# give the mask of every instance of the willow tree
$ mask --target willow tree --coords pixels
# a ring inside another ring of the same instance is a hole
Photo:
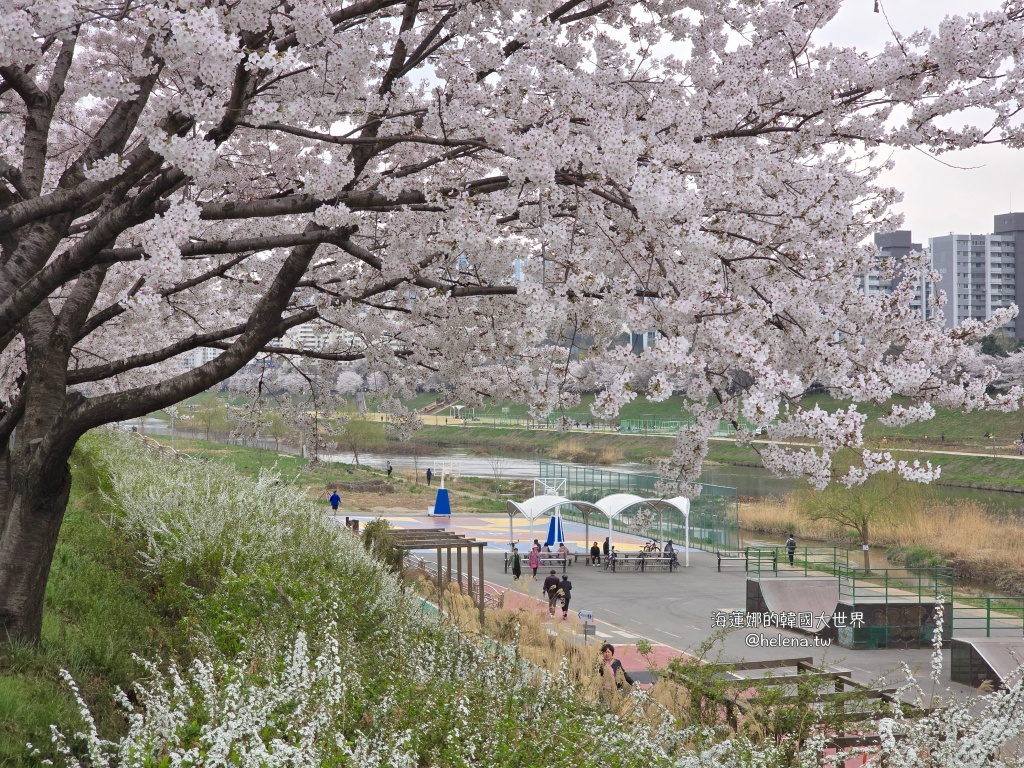
[[[304,353],[330,361],[360,360],[394,392],[434,373],[464,402],[490,394],[529,403],[537,416],[575,402],[569,354],[576,339],[589,338],[594,369],[607,382],[594,411],[605,416],[636,395],[629,380],[642,359],[654,399],[678,392],[691,402],[697,422],[681,432],[672,465],[681,478],[694,478],[719,419],[770,425],[766,465],[826,483],[836,448],[862,446],[862,414],[779,408],[815,381],[854,401],[884,401],[896,393],[918,404],[889,415],[897,422],[929,417],[931,402],[953,407],[1014,407],[1019,389],[993,401],[984,394],[988,375],[966,376],[971,343],[1007,320],[1004,315],[947,333],[908,310],[910,288],[870,298],[856,292],[854,276],[877,266],[865,238],[898,223],[888,212],[898,193],[877,182],[892,146],[941,151],[998,140],[1017,146],[1024,29],[1016,2],[897,40],[878,55],[815,43],[815,32],[835,17],[842,0],[522,0],[515,4],[453,0],[126,0],[0,0],[0,446],[0,637],[39,638],[45,583],[70,488],[68,458],[78,438],[90,428],[164,408],[225,380],[261,352]],[[332,344],[310,352],[276,340],[309,321],[337,331]],[[652,352],[637,357],[615,342],[625,328],[659,333]],[[219,354],[187,372],[174,361],[200,346]],[[869,456],[845,477],[852,482],[877,465]],[[735,370],[747,371],[749,387],[729,388]],[[902,466],[905,475],[928,479],[931,469]],[[817,446],[796,451],[784,446],[795,438]]]

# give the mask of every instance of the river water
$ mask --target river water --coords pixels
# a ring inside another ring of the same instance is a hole
[[[452,450],[443,450],[419,457],[360,452],[359,459],[363,465],[383,469],[389,459],[396,471],[424,471],[429,466],[436,472],[443,466],[454,474],[477,477],[500,477],[504,479],[531,479],[538,476],[538,460],[534,458],[503,457],[498,459],[482,455]],[[803,487],[803,480],[779,478],[762,468],[727,465],[706,465],[699,482],[736,488],[739,498],[753,500],[784,496],[796,488]],[[968,501],[980,504],[989,512],[996,515],[1024,517],[1024,494],[938,486],[930,488],[937,501]],[[142,427],[146,433],[165,435],[170,433],[169,422],[148,417],[143,427],[138,420],[121,423],[123,428]],[[600,467],[608,470],[646,474],[656,474],[653,465],[627,463]],[[355,464],[352,452],[338,452],[322,455],[323,460]],[[297,452],[294,447],[267,440],[262,442],[264,448],[292,453]],[[204,433],[175,430],[178,435],[203,438]]]

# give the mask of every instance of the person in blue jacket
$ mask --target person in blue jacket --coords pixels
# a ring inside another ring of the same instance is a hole
[[[333,512],[337,513],[339,508],[340,502],[340,496],[335,490],[330,497],[329,501],[331,505]]]

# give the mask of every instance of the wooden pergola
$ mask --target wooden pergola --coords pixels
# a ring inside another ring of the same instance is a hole
[[[452,551],[456,552],[456,563],[455,570],[457,583],[462,589],[462,566],[463,550],[466,549],[466,585],[467,593],[478,606],[481,625],[483,625],[485,604],[484,590],[484,548],[488,544],[442,529],[409,529],[393,528],[389,532],[393,538],[396,546],[406,552],[417,550],[433,549],[436,553],[437,583],[439,595],[443,593],[446,583],[450,584],[452,580]],[[473,595],[473,548],[477,550],[479,574],[479,594]],[[446,557],[446,570],[442,563],[442,550]]]

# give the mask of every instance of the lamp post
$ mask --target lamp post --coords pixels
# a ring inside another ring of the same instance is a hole
[[[175,420],[177,409],[177,405],[172,405],[167,410],[170,416],[170,442],[172,450],[174,450],[175,438]]]

